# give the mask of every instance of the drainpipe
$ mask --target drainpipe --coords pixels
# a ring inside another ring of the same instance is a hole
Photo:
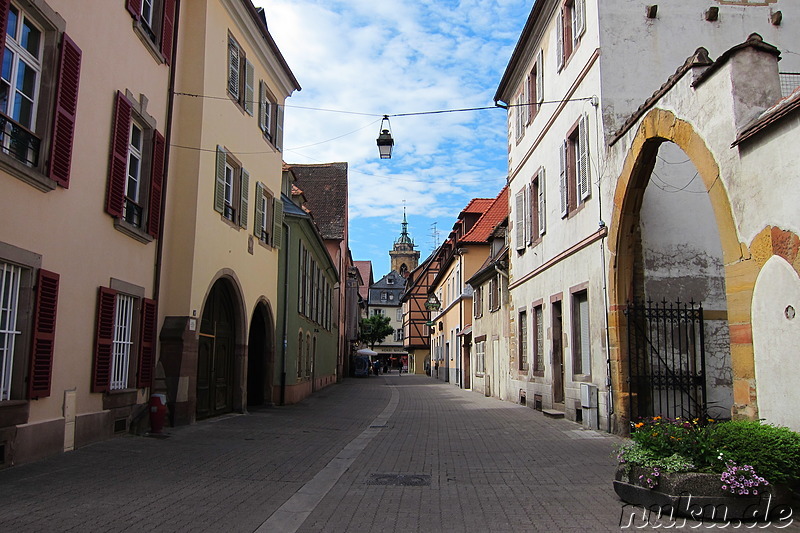
[[[173,39],[168,95],[168,102],[165,137],[164,174],[162,184],[162,192],[160,208],[161,212],[161,222],[158,237],[153,289],[153,299],[157,302],[159,301],[163,255],[163,239],[164,233],[167,197],[168,175],[172,129],[174,106],[176,67],[181,0],[176,0],[175,5]]]
[[[283,308],[283,314],[281,368],[280,389],[279,405],[285,405],[286,380],[287,376],[286,369],[286,363],[288,340],[287,331],[288,333],[288,307],[289,277],[290,237],[290,227],[284,223],[283,226],[285,238],[284,285]]]

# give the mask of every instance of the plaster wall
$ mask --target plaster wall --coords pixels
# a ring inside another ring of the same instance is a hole
[[[109,287],[112,277],[143,288],[146,297],[151,298],[157,242],[143,243],[115,229],[113,219],[105,210],[115,92],[130,90],[137,99],[141,93],[148,98],[147,113],[154,117],[158,131],[165,132],[169,68],[156,60],[134,31],[132,18],[122,4],[101,2],[93,6],[90,18],[67,0],[34,1],[47,9],[55,24],[62,27],[82,50],[80,77],[69,190],[60,187],[44,192],[5,172],[0,171],[0,242],[40,255],[42,268],[60,274],[59,295],[50,397],[30,402],[29,425],[25,426],[26,441],[52,437],[55,426],[62,435],[59,444],[63,446],[65,394],[74,390],[74,403],[66,407],[77,415],[103,411],[103,395],[90,393],[98,287]],[[137,399],[145,397],[143,389]],[[62,420],[54,426],[52,420]]]
[[[757,32],[768,42],[784,50],[800,50],[800,34],[793,22],[800,14],[800,5],[790,0],[779,0],[755,3],[743,1],[736,5],[714,1],[704,3],[691,0],[675,1],[659,4],[657,17],[651,20],[645,16],[645,7],[653,3],[648,0],[603,0],[599,14],[602,82],[602,113],[606,133],[611,134],[624,123],[628,116],[674,72],[676,68],[700,46],[707,48],[713,59],[726,50],[746,40],[751,33]],[[779,68],[783,72],[800,72],[800,55],[785,54]],[[704,14],[712,6],[719,8],[718,21],[707,21]],[[783,12],[783,23],[777,26],[770,23],[770,14],[776,11]]]

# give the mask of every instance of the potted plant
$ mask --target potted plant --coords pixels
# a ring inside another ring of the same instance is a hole
[[[669,419],[657,416],[632,423],[631,442],[623,445],[617,451],[618,466],[614,483],[615,490],[622,500],[651,509],[655,506],[660,512],[698,519],[732,519],[769,520],[792,515],[793,487],[800,481],[800,435],[787,428],[764,424],[758,421],[735,421],[717,422],[711,419]]]

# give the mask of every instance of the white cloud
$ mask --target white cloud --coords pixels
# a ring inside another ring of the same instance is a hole
[[[355,259],[372,259],[379,274],[388,266],[388,251],[399,232],[404,200],[412,230],[424,232],[414,236],[424,256],[430,251],[425,233],[434,221],[445,238],[457,215],[472,197],[495,197],[506,181],[506,113],[501,109],[456,113],[430,114],[390,118],[395,147],[392,160],[378,160],[376,142],[381,115],[489,106],[503,71],[530,10],[530,0],[407,0],[254,0],[255,4],[265,8],[269,29],[303,89],[287,100],[284,159],[290,163],[348,161],[350,170],[351,246]],[[340,110],[352,113],[335,113],[298,107]]]

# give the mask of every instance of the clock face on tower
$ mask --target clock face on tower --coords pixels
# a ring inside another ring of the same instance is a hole
[[[765,6],[776,3],[778,0],[715,0],[719,4],[726,5],[749,6]]]

